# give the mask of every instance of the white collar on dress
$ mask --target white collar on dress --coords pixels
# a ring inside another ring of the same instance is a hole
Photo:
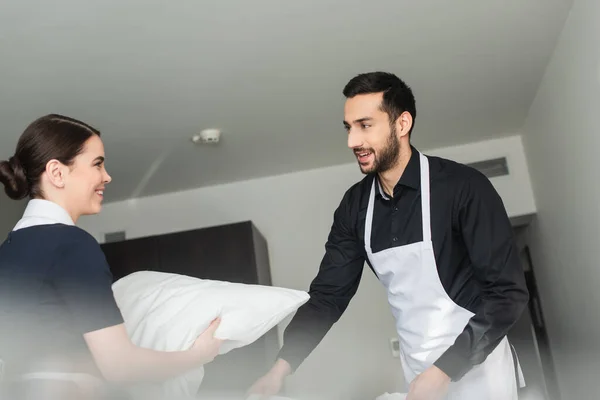
[[[22,217],[17,223],[13,230],[14,231],[28,227],[42,225],[56,224],[75,225],[72,219],[66,210],[56,203],[47,200],[39,199],[33,199],[29,201]]]

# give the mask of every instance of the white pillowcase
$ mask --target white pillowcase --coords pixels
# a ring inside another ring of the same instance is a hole
[[[214,336],[224,340],[219,354],[224,354],[234,349],[251,344],[297,310],[303,304],[310,298],[307,292],[284,288],[200,279],[183,275],[150,271],[139,271],[124,277],[113,284],[114,296],[123,316],[128,333],[134,344],[146,348],[163,351],[177,351],[189,349],[196,339],[216,317],[221,317],[221,322]],[[200,367],[184,376],[165,382],[162,386],[162,394],[172,396],[194,396],[201,384],[204,374],[204,367]]]

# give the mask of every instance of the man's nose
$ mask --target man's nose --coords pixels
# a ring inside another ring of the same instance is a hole
[[[348,135],[348,147],[351,149],[357,148],[361,147],[363,143],[362,138],[358,135],[350,131]]]

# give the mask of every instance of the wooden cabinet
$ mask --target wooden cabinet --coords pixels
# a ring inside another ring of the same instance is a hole
[[[142,270],[148,270],[157,271],[161,270],[160,263],[159,249],[157,245],[158,239],[154,237],[135,239],[118,242],[108,243],[101,245],[108,262],[110,266],[114,281],[119,279],[134,272]]]
[[[271,285],[271,278],[267,242],[263,236],[250,221],[231,224],[133,239],[102,244],[102,246],[115,280],[137,271],[148,270],[181,274],[206,279],[252,284]],[[218,357],[205,367],[205,376],[200,392],[216,392],[236,394],[245,392],[253,382],[271,367],[278,350],[277,331],[275,328],[254,343]]]

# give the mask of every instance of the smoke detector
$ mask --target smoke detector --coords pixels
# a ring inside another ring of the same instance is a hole
[[[205,129],[199,133],[192,136],[192,142],[198,144],[214,144],[219,142],[221,134],[221,131],[218,129]]]

